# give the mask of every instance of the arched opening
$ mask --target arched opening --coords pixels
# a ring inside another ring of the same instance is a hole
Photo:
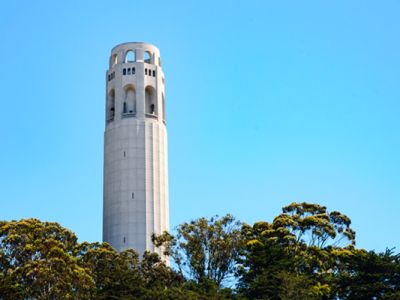
[[[162,94],[162,115],[164,123],[166,119],[165,104],[165,97],[163,92]]]
[[[130,115],[134,115],[136,112],[136,93],[135,89],[133,85],[128,85],[124,88],[125,92],[125,99],[123,109],[123,114]]]
[[[111,60],[111,67],[118,63],[118,56],[117,54],[113,54]]]
[[[115,114],[115,90],[113,89],[109,91],[107,102],[107,121],[111,121],[114,120]]]
[[[158,57],[158,64],[161,68],[161,59],[162,58]]]
[[[135,52],[132,50],[128,50],[125,57],[125,63],[131,63],[136,61],[135,56]]]
[[[150,65],[151,61],[151,53],[149,51],[145,51],[144,54],[144,61],[145,63],[149,63]]]
[[[157,101],[156,96],[156,92],[154,88],[150,86],[147,86],[145,90],[145,111],[146,115],[157,116],[158,114]]]

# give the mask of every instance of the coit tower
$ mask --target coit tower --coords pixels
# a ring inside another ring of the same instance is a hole
[[[131,42],[118,45],[112,49],[109,64],[109,68],[106,74],[106,107],[104,145],[104,180],[103,203],[103,241],[107,242],[118,251],[133,247],[141,255],[144,250],[155,251],[151,238],[152,233],[159,234],[168,229],[169,223],[168,195],[167,140],[165,109],[165,80],[161,65],[159,49],[149,43]]]

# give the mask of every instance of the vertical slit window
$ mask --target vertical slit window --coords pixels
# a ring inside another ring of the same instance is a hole
[[[123,71],[123,75],[126,75],[126,69],[124,67]]]

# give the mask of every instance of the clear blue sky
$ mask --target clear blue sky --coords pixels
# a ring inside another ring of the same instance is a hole
[[[1,90],[0,147],[1,219],[16,219],[32,217],[59,222],[77,233],[81,240],[101,241],[102,217],[102,188],[105,73],[111,48],[119,43],[130,41],[148,41],[160,48],[166,78],[167,123],[169,138],[169,162],[171,227],[196,217],[230,213],[243,221],[272,220],[283,206],[293,201],[317,202],[347,214],[353,221],[359,247],[380,250],[395,246],[400,252],[400,38],[400,1],[206,1],[4,1],[0,11],[1,63],[0,82]]]

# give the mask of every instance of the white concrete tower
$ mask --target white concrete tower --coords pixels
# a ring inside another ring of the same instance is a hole
[[[155,46],[145,43],[133,42],[120,44],[113,48],[111,52],[109,69],[106,73],[106,122],[104,142],[104,182],[103,205],[103,239],[119,251],[129,248],[133,248],[141,255],[144,250],[156,251],[151,241],[151,234],[168,230],[169,222],[168,194],[167,147],[167,138],[165,118],[165,100],[164,78],[159,51]]]

